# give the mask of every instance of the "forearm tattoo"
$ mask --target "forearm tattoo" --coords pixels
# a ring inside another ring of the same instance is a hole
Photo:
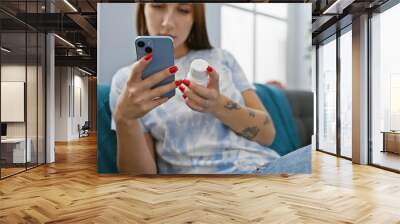
[[[256,114],[253,110],[249,110],[249,116],[254,118]]]
[[[246,128],[241,132],[238,134],[241,136],[249,140],[250,140],[254,139],[257,135],[259,131],[259,128],[255,126],[254,127],[250,127]]]
[[[240,105],[235,102],[231,101],[228,101],[224,107],[229,110],[236,110],[240,109]]]

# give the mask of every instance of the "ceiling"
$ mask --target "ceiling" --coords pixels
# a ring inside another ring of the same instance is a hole
[[[45,0],[40,1],[34,0],[1,0],[0,5],[0,21],[2,33],[2,46],[7,46],[8,49],[12,49],[12,52],[8,54],[3,54],[3,60],[16,61],[23,59],[26,54],[28,59],[35,57],[37,49],[35,44],[31,43],[25,44],[25,31],[35,33],[35,35],[27,35],[28,42],[36,42],[31,39],[39,32],[52,32],[56,33],[55,44],[56,66],[78,66],[94,74],[96,73],[97,17],[96,6],[99,1],[91,0],[71,0],[67,1],[70,5],[62,0],[47,0],[47,5]]]
[[[25,38],[22,38],[26,28],[30,31],[49,32],[55,32],[60,38],[55,38],[56,52],[56,65],[80,66],[94,73],[96,72],[97,20],[97,3],[102,2],[131,2],[133,1],[110,0],[47,0],[47,5],[45,0],[1,0],[0,5],[0,19],[1,29],[4,34],[2,35],[5,40],[1,42],[8,41],[13,48],[18,49],[23,53],[24,48],[18,48],[18,46],[24,46]],[[313,42],[314,44],[335,32],[339,20],[341,20],[340,26],[346,26],[347,23],[351,23],[351,17],[363,12],[377,7],[388,0],[307,0],[303,1],[291,0],[282,1],[280,0],[271,0],[269,1],[254,1],[252,2],[312,3],[312,23]],[[27,52],[34,52],[35,44],[29,43]],[[222,1],[212,1],[215,2],[224,2]],[[61,39],[67,40],[67,43]]]

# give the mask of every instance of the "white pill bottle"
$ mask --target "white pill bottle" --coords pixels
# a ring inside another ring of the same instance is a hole
[[[208,81],[209,77],[208,79],[207,67],[209,66],[208,62],[202,59],[196,59],[191,62],[189,73],[187,75],[187,79],[188,79],[192,82],[196,82],[196,83],[205,87],[207,87]]]

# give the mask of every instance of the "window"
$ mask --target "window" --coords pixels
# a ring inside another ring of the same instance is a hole
[[[286,4],[269,4],[266,8],[265,4],[255,4],[256,6],[257,11],[263,13],[267,14],[271,16],[277,17],[283,19],[287,19],[288,13],[288,9]]]
[[[257,49],[262,49],[260,50],[256,50],[256,66],[255,81],[264,83],[268,80],[278,80],[282,82],[282,83],[286,83],[286,42],[287,28],[286,23],[281,21],[262,16],[258,17],[257,16],[256,27],[257,32],[256,37],[256,43]],[[275,32],[271,32],[272,29]],[[262,50],[263,49],[269,49],[267,50]]]
[[[340,36],[340,42],[340,123],[340,151],[342,156],[350,158],[352,157],[352,34],[351,29],[349,31]]]
[[[238,8],[226,7],[222,7],[221,16],[221,47],[227,50],[232,53],[244,71],[249,81],[251,82],[254,80],[253,75],[254,68],[253,65],[253,23],[254,23],[252,14],[246,11],[242,10]],[[239,26],[236,24],[246,24],[246,26]]]
[[[319,46],[318,51],[318,62],[319,67],[318,72],[318,125],[318,149],[332,153],[336,153],[336,40],[334,36],[330,41],[324,44]]]
[[[390,122],[390,130],[400,130],[400,102],[399,98],[400,94],[400,73],[398,74],[390,74],[390,118],[389,116]]]
[[[264,83],[268,80],[278,80],[284,82],[286,81],[286,66],[287,24],[288,4],[265,4],[243,3],[228,3],[222,5],[221,14],[221,47],[231,52],[239,62],[250,82],[257,82]]]
[[[400,34],[398,31],[398,21],[400,21],[400,3],[387,10],[379,14],[375,14],[371,19],[372,45],[372,53],[371,57],[372,61],[371,84],[371,108],[370,115],[371,123],[372,152],[371,156],[373,164],[397,170],[400,170],[400,136],[400,102],[399,98],[400,94],[400,65],[398,57],[400,50],[400,42],[399,44]]]

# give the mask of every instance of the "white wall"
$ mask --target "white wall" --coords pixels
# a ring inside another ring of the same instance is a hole
[[[312,90],[312,50],[312,22],[311,3],[297,3],[299,4],[290,3],[288,6],[288,36],[287,59],[287,73],[286,75],[287,87],[291,89],[295,89]]]
[[[77,138],[79,137],[78,128],[77,130],[78,123],[81,127],[83,125],[85,121],[88,121],[88,78],[87,76],[83,76],[82,77],[83,73],[81,73],[75,69],[74,80],[75,91],[76,92],[72,93],[76,95],[71,97],[74,99],[74,107],[75,113],[73,113],[72,125],[71,134],[72,138]],[[78,88],[80,89],[80,100],[78,97],[77,87]],[[81,108],[81,114],[79,110],[79,109],[79,105]],[[79,100],[81,101],[79,104]]]
[[[136,3],[98,3],[97,28],[97,51],[97,62],[98,84],[110,84],[113,75],[118,69],[135,61],[136,57],[134,45],[134,40],[137,35],[135,27],[136,21]],[[206,5],[207,28],[211,44],[216,47],[220,47],[220,4],[214,3]],[[118,19],[118,26],[114,24]]]
[[[1,65],[1,81],[9,81],[26,82],[25,77],[27,72],[28,76],[36,73],[36,67],[32,66],[19,65],[13,64],[7,65]],[[25,130],[26,122],[7,122],[7,137],[25,137]],[[27,109],[27,121],[29,122],[28,127],[28,138],[32,130],[36,130],[36,121],[37,117],[36,114],[32,113],[32,109]],[[32,89],[33,88],[27,88],[27,106],[31,106],[36,108],[37,104],[36,103],[36,88]],[[29,85],[36,85],[36,80],[30,80],[33,78],[28,77]],[[1,110],[6,110],[10,108],[1,108]],[[30,103],[35,102],[34,105]],[[34,124],[32,123],[34,120]]]
[[[12,81],[25,82],[26,69],[27,69],[29,74],[32,69],[33,69],[31,66],[25,67],[25,65],[2,65],[1,68],[1,81]],[[7,123],[7,136],[10,137],[25,137],[25,123],[23,122],[10,122],[12,123]],[[7,108],[1,108],[1,110],[7,110]]]
[[[56,88],[55,95],[55,141],[67,141],[79,138],[78,137],[78,124],[83,125],[88,119],[88,77],[75,68],[67,67],[56,67],[56,71],[55,84]],[[80,89],[81,98],[80,96],[81,103],[79,103],[79,95],[78,90]],[[82,114],[79,113],[79,104],[81,105]]]
[[[7,126],[7,137],[12,138],[24,138],[25,134],[30,141],[32,161],[36,162],[36,158],[38,158],[40,163],[44,163],[44,158],[45,142],[44,136],[45,132],[44,128],[45,124],[44,107],[45,94],[43,78],[44,80],[44,74],[41,67],[33,66],[29,65],[27,66],[19,64],[3,64],[1,67],[1,81],[24,82],[26,86],[26,107],[25,105],[25,101],[22,102],[22,108],[1,107],[2,112],[13,113],[17,113],[11,110],[19,110],[23,117],[26,111],[26,120],[19,122],[6,122]],[[20,94],[24,94],[24,89],[20,90]],[[2,95],[2,98],[7,97],[7,95]]]
[[[55,122],[56,126],[55,131],[55,141],[66,141],[68,138],[67,122],[68,112],[68,90],[69,80],[67,75],[63,75],[69,73],[67,72],[68,68],[66,67],[56,67],[55,72],[56,73],[55,80],[55,87],[56,85],[55,92]]]

